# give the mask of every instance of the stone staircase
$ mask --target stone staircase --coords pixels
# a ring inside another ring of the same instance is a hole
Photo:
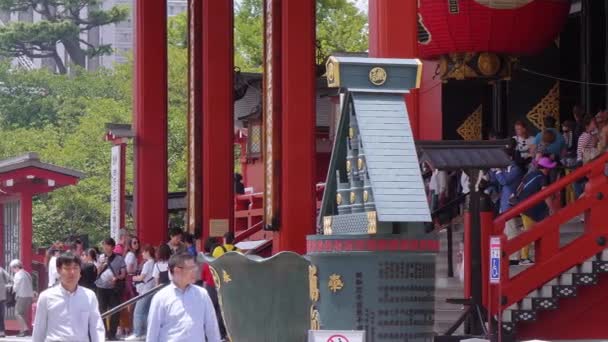
[[[554,310],[559,309],[560,298],[567,298],[576,297],[578,288],[584,286],[592,286],[598,283],[599,274],[604,273],[608,273],[608,249],[581,264],[572,268],[559,276],[543,285],[542,287],[530,293],[520,301],[512,305],[502,313],[502,322],[503,332],[510,334],[517,334],[517,323],[535,321],[539,311],[548,310]],[[560,243],[562,247],[569,243],[582,233],[584,228],[582,223],[576,219],[560,227]],[[511,266],[510,270],[511,276],[523,271],[528,266]]]
[[[516,332],[516,327],[518,322],[535,320],[537,312],[541,310],[551,310],[559,308],[559,298],[576,297],[578,286],[589,286],[597,283],[598,273],[608,273],[608,249],[601,254],[572,269],[546,284],[541,288],[531,293],[523,300],[513,305],[503,312],[502,320],[505,333],[511,334]],[[439,232],[440,250],[436,259],[435,321],[434,331],[438,334],[442,334],[451,327],[464,311],[464,306],[446,303],[447,298],[464,298],[464,285],[458,274],[461,260],[460,251],[463,240],[463,227],[457,223],[454,227],[453,238],[453,251],[454,277],[448,277],[447,254],[447,234],[446,230]],[[565,246],[580,235],[584,230],[583,224],[576,218],[560,228],[560,246]],[[510,266],[511,277],[526,269],[527,266]],[[464,333],[461,326],[455,333],[455,335]],[[533,258],[533,251],[530,252]]]
[[[449,298],[463,298],[464,294],[464,285],[458,276],[461,260],[459,254],[463,238],[463,227],[459,224],[454,224],[453,239],[453,253],[454,277],[448,277],[447,234],[445,230],[439,232],[440,246],[440,251],[436,258],[435,320],[434,331],[438,334],[442,334],[451,327],[464,311],[463,305],[458,305],[450,304],[445,301]],[[460,327],[455,334],[462,334],[464,328]]]

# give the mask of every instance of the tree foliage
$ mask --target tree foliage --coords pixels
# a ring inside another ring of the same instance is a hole
[[[70,57],[71,61],[78,66],[85,67],[87,56],[92,57],[111,53],[111,46],[107,44],[95,46],[82,39],[82,35],[95,28],[125,20],[128,16],[128,9],[121,6],[115,6],[108,10],[102,9],[102,0],[0,0],[0,10],[12,12],[34,12],[40,15],[42,19],[36,22],[27,22],[21,21],[8,23],[5,27],[0,27],[0,54],[13,57],[24,56],[31,58],[52,58],[55,62],[60,73],[65,74],[68,70],[57,49],[57,44],[61,43]]]
[[[88,72],[78,68],[69,75],[58,75],[45,70],[13,70],[7,62],[0,65],[0,160],[30,151],[38,152],[43,161],[82,171],[87,175],[77,186],[63,188],[36,198],[34,204],[34,244],[44,247],[53,241],[77,234],[89,234],[90,241],[97,242],[109,233],[110,193],[110,144],[104,141],[105,123],[132,123],[133,63],[131,62],[112,69]],[[169,191],[185,191],[187,175],[187,113],[188,99],[187,80],[186,15],[172,17],[169,23],[168,79],[169,99],[169,139],[168,143],[169,167]],[[349,2],[337,0],[323,0],[318,3],[318,37],[321,48],[328,53],[335,50],[365,51],[366,35],[365,16],[357,11]],[[239,3],[235,19],[237,65],[248,71],[259,70],[262,62],[261,0],[244,0]],[[127,158],[127,193],[133,193],[132,145],[130,143]],[[349,12],[353,15],[347,28],[328,29],[345,20]],[[0,0],[1,5],[10,0]],[[79,0],[60,0],[74,2]]]
[[[358,9],[350,0],[317,0],[316,16],[317,26],[316,35],[318,51],[318,55],[326,57],[336,52],[359,52],[366,51],[368,46],[368,39],[367,16]],[[236,4],[235,25],[235,64],[245,71],[261,72],[263,62],[263,0],[242,0]]]

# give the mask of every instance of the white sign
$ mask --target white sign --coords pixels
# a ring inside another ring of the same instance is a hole
[[[501,256],[501,241],[500,237],[495,236],[490,238],[490,268],[489,275],[490,279],[490,284],[500,284]]]
[[[120,172],[121,168],[121,145],[113,145],[111,152],[111,195],[110,202],[111,200],[110,233],[111,237],[117,242],[119,238],[120,223],[121,203],[121,176]]]
[[[365,331],[346,331],[324,330],[309,330],[308,342],[365,342]]]

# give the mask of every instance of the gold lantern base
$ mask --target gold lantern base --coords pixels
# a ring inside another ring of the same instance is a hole
[[[441,56],[439,62],[438,75],[445,81],[452,79],[456,80],[477,79],[504,80],[510,80],[514,68],[518,61],[517,58],[511,56],[485,52],[477,53],[479,52],[471,53],[453,53]]]

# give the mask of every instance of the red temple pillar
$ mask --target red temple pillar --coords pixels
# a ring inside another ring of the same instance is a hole
[[[188,33],[188,56],[189,62],[188,85],[189,89],[188,114],[188,188],[187,230],[192,233],[200,239],[202,232],[202,156],[202,83],[202,2],[199,0],[189,0],[188,19],[189,26]]]
[[[210,234],[217,235],[228,230],[234,230],[234,150],[233,146],[234,128],[233,75],[234,71],[233,52],[233,0],[203,0],[202,12],[203,40],[202,55],[203,62],[202,71],[202,110],[203,114],[202,129],[203,146],[202,150],[203,174],[202,200],[203,210],[203,237],[207,238]]]
[[[167,203],[167,92],[167,12],[167,0],[136,0],[135,21],[136,25],[134,118],[135,138],[135,222],[137,233],[141,241],[155,245],[163,243],[166,239],[168,222]]]
[[[21,230],[20,243],[20,259],[26,271],[31,272],[32,268],[33,239],[32,226],[32,195],[29,193],[20,193],[20,226]]]
[[[302,254],[306,252],[306,236],[315,232],[316,201],[315,194],[315,131],[316,127],[315,26],[315,1],[311,0],[281,1],[281,56],[282,60],[281,75],[281,117],[281,186],[279,230],[273,242],[274,252],[289,250]]]
[[[396,58],[417,58],[417,1],[409,0],[369,0],[369,52],[371,57]],[[418,89],[413,89],[405,96],[411,125],[414,136],[417,140],[421,138],[419,130]]]

